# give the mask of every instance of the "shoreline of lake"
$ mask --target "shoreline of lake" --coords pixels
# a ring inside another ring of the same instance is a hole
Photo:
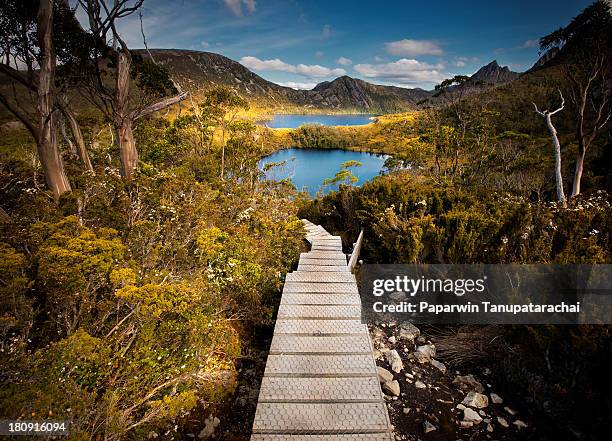
[[[265,172],[265,179],[280,181],[289,178],[300,192],[304,190],[314,197],[320,192],[326,194],[339,188],[337,184],[325,187],[322,182],[326,179],[332,178],[340,171],[343,164],[349,161],[357,161],[363,164],[350,170],[359,180],[353,185],[360,186],[380,175],[385,169],[384,164],[389,155],[342,149],[326,149],[290,147],[278,150],[262,158],[259,163],[259,168],[263,171],[266,164],[273,163],[285,163]]]
[[[285,113],[271,115],[270,118],[262,118],[255,122],[273,130],[282,129],[296,129],[303,126],[314,125],[319,125],[329,127],[353,127],[364,126],[376,122],[379,115],[367,113],[317,114],[300,114]]]

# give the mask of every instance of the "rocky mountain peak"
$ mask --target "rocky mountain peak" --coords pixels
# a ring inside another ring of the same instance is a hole
[[[492,62],[482,67],[474,74],[469,78],[474,82],[478,81],[479,82],[494,84],[500,84],[512,81],[517,78],[520,74],[512,71],[506,66],[501,67],[495,59]]]

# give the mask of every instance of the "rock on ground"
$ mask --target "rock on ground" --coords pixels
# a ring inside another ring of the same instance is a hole
[[[520,430],[528,427],[527,424],[520,420],[517,420],[512,423]]]
[[[469,375],[461,376],[456,376],[454,380],[453,379],[453,384],[463,390],[468,391],[475,391],[479,393],[484,393],[484,388],[481,383],[476,380],[473,375]]]
[[[211,438],[214,434],[215,430],[220,423],[219,419],[210,415],[205,421],[205,427],[201,431],[198,436],[198,438],[203,439],[207,439]]]
[[[432,359],[431,362],[432,365],[442,372],[442,374],[445,374],[447,370],[446,365],[438,360]]]
[[[390,365],[392,370],[397,373],[398,373],[404,368],[403,363],[397,351],[395,349],[390,351],[386,354],[387,361]]]
[[[437,430],[437,429],[433,424],[428,421],[426,421],[423,423],[423,427],[424,433],[429,433],[429,432]]]
[[[509,425],[506,419],[502,417],[498,416],[497,419],[498,423],[505,428],[508,428],[509,426]]]
[[[431,359],[431,358],[435,357],[436,353],[435,345],[431,344],[427,344],[429,345],[423,345],[419,346],[416,348],[416,352],[418,352],[422,353],[426,355]]]
[[[393,380],[393,374],[383,367],[377,366],[377,370],[379,382],[384,384],[385,383]]]
[[[502,404],[503,402],[503,398],[498,395],[494,393],[490,393],[491,402],[494,404]]]
[[[398,381],[397,380],[393,380],[391,381],[387,381],[387,382],[383,384],[383,389],[391,395],[394,396],[399,396],[400,394],[400,385]]]
[[[485,395],[474,391],[470,391],[466,396],[462,402],[463,405],[471,407],[480,409],[488,406],[488,397]]]
[[[477,412],[470,408],[465,408],[463,411],[463,421],[468,422],[470,422],[474,424],[479,424],[482,420],[482,418]]]
[[[420,336],[420,331],[417,327],[410,323],[405,323],[400,326],[399,335],[399,340],[408,340],[413,342],[416,338]]]
[[[505,409],[504,410],[509,414],[512,416],[516,415],[517,413],[518,412],[514,410],[507,406],[503,408]]]
[[[426,388],[426,384],[421,381],[417,380],[414,384],[417,389],[422,389]]]

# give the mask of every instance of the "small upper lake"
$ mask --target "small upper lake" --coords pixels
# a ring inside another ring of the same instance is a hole
[[[368,114],[345,114],[327,115],[283,114],[277,114],[270,120],[263,123],[270,128],[296,128],[302,125],[309,124],[314,124],[330,126],[349,126],[369,124],[373,120],[369,119],[374,115]]]
[[[359,179],[354,185],[358,186],[380,174],[384,167],[384,163],[388,156],[362,152],[333,149],[302,149],[292,148],[278,151],[260,161],[259,166],[262,171],[266,163],[276,163],[285,162],[280,166],[273,167],[266,172],[266,178],[274,180],[290,179],[298,189],[306,191],[313,196],[320,190],[326,178],[333,178],[340,170],[343,163],[353,160],[361,162],[363,166],[350,168],[351,172]],[[338,189],[338,184],[323,189],[325,193]]]

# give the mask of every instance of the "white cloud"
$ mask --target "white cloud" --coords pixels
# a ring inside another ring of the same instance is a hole
[[[210,47],[210,44],[206,41],[201,41],[200,43],[201,47],[206,48]]]
[[[288,82],[278,82],[279,85],[292,88],[298,90],[309,90],[313,89],[316,85],[318,83],[300,82],[286,81]]]
[[[524,48],[532,48],[540,46],[538,40],[530,39],[528,40],[527,40],[519,47]]]
[[[315,54],[315,56],[319,58],[322,57],[323,57],[324,53],[323,51],[316,51]]]
[[[332,35],[332,30],[330,25],[326,24],[327,25],[324,25],[322,30],[322,34],[321,34],[323,39],[329,39]]]
[[[252,56],[245,56],[240,59],[240,63],[250,69],[258,71],[278,71],[298,74],[312,78],[321,78],[331,76],[340,76],[346,73],[345,69],[337,68],[333,69],[319,65],[308,65],[304,64],[292,65],[285,62],[277,58],[276,59],[262,60]]]
[[[438,83],[449,76],[449,75],[442,72],[444,65],[440,63],[433,65],[412,59],[403,58],[394,62],[379,64],[358,64],[354,66],[355,71],[367,78],[380,80],[408,86]]]
[[[317,65],[311,65],[299,64],[296,68],[296,73],[306,76],[311,77],[320,78],[330,76],[340,76],[346,74],[345,70],[341,68],[337,68],[331,69],[323,66]]]
[[[385,43],[385,50],[390,54],[398,56],[409,56],[432,55],[442,55],[443,51],[439,45],[434,40],[420,40],[404,39],[397,41],[389,42]]]
[[[342,56],[337,59],[337,63],[341,65],[348,66],[352,64],[352,60],[348,58]]]
[[[240,59],[240,63],[250,69],[261,71],[278,71],[289,72],[295,67],[288,64],[277,58],[275,59],[261,60],[256,57],[249,56],[245,56]]]
[[[255,0],[224,0],[225,5],[228,7],[233,14],[239,17],[243,15],[242,5],[244,5],[249,13],[255,12],[256,8],[256,4]]]
[[[472,57],[458,56],[460,57],[455,57],[453,62],[452,63],[454,66],[459,67],[464,67],[470,64],[476,63],[480,61],[478,57]]]

